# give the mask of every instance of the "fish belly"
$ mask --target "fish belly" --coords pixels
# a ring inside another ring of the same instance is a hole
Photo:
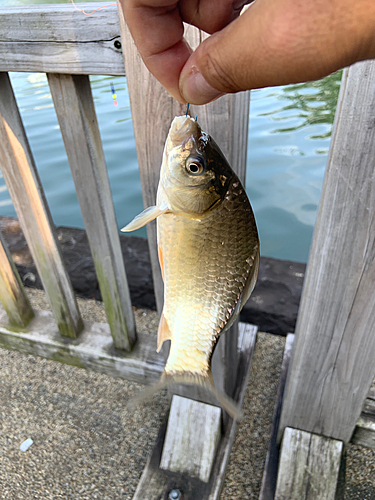
[[[258,241],[255,223],[251,208],[246,196],[235,195],[231,194],[215,209],[200,219],[187,217],[171,213],[160,216],[158,220],[158,241],[163,258],[165,291],[163,314],[168,324],[171,335],[171,350],[164,372],[171,374],[189,372],[199,375],[207,374],[210,370],[211,357],[219,335],[231,316],[253,269],[255,256],[258,251]]]

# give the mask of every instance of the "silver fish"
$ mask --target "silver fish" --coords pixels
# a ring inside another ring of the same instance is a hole
[[[190,117],[182,116],[173,120],[165,145],[158,189],[156,206],[147,208],[122,230],[132,231],[157,218],[157,232],[159,259],[164,283],[164,307],[159,326],[157,346],[159,352],[165,339],[171,341],[170,353],[159,384],[145,391],[139,399],[144,399],[157,390],[172,383],[196,384],[207,388],[233,417],[239,418],[239,412],[232,400],[215,389],[211,372],[211,358],[218,339],[233,324],[255,286],[259,264],[259,240],[253,212],[244,188],[217,145],[209,135],[203,132],[197,122]]]

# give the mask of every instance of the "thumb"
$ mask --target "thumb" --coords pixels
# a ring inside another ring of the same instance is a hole
[[[179,83],[181,93],[187,102],[194,104],[204,104],[213,100],[223,94],[268,86],[296,83],[320,78],[358,59],[358,33],[364,24],[354,22],[349,13],[343,8],[348,0],[333,1],[319,0],[312,2],[308,0],[256,0],[240,17],[204,41],[189,58],[181,71]],[[360,0],[364,3],[368,4],[368,0]],[[343,31],[347,36],[342,37]]]

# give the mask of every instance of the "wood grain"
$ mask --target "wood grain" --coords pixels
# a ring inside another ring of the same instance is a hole
[[[321,203],[305,280],[296,331],[296,344],[291,366],[281,420],[279,440],[286,425],[348,442],[351,437],[375,374],[375,184],[374,180],[375,142],[375,61],[366,61],[352,66],[344,72]]]
[[[0,12],[0,71],[51,72],[49,73],[125,75],[125,71],[122,53],[120,33],[116,6],[101,8],[106,4],[79,3],[78,8],[89,12],[99,8],[94,15],[88,16],[77,10],[69,3],[64,5],[45,5],[1,7]]]
[[[54,226],[39,178],[12,89],[8,74],[0,72],[0,162],[2,173],[33,257],[57,323],[62,334],[71,337],[75,338],[82,329],[83,325],[79,312],[69,277],[64,265],[58,243],[55,235]]]
[[[7,314],[11,326],[19,327],[23,328],[27,326],[30,321],[34,316],[34,314],[24,290],[23,285],[8,248],[0,231],[0,300]]]
[[[134,319],[129,291],[120,244],[116,219],[106,165],[90,86],[89,77],[82,75],[68,75],[48,74],[48,80],[55,108],[78,197],[102,296],[108,320],[116,348],[130,351],[136,337]]]
[[[61,336],[51,312],[35,310],[35,317],[29,324],[27,331],[17,333],[9,329],[5,312],[0,306],[0,344],[3,348],[37,356],[116,377],[142,384],[151,384],[156,382],[160,377],[164,367],[164,361],[162,356],[156,353],[156,336],[145,334],[139,334],[138,339],[131,353],[127,353],[121,350],[116,350],[113,345],[109,324],[84,322],[84,329],[78,339],[68,339]]]
[[[174,395],[172,399],[168,422],[160,464],[160,468],[176,472],[184,473],[198,478],[205,483],[209,482],[217,448],[221,435],[221,408]]]
[[[343,445],[341,441],[331,439],[287,427],[285,431],[282,443],[278,477],[274,500],[335,500],[340,468]]]

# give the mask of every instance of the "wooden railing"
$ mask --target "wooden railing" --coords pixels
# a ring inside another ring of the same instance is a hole
[[[32,311],[8,250],[0,241],[0,297],[4,310],[0,310],[0,345],[147,384],[158,378],[163,370],[164,356],[156,354],[154,337],[136,333],[128,288],[106,168],[88,74],[124,75],[126,69],[144,203],[147,207],[155,202],[163,146],[172,118],[186,109],[173,100],[145,68],[135,48],[120,11],[115,7],[100,8],[93,16],[86,16],[68,4],[0,9],[0,166],[53,312]],[[344,443],[349,441],[355,429],[354,442],[374,446],[373,394],[359,420],[361,409],[375,374],[375,268],[374,247],[375,71],[375,63],[363,62],[345,72],[328,167],[298,322],[296,339],[279,428],[279,442],[284,438],[281,454],[281,469],[275,498],[307,498],[301,486],[287,482],[301,456],[309,464],[308,475],[332,490],[337,478]],[[87,323],[82,321],[67,272],[64,265],[50,214],[8,75],[9,71],[46,72],[85,224],[109,324]],[[242,181],[245,177],[249,106],[249,93],[226,96],[191,113],[198,114],[203,129],[213,135]],[[216,385],[241,404],[254,350],[257,328],[241,325],[239,336],[237,325],[221,338],[214,355],[213,368]],[[234,420],[225,418],[222,434],[216,416],[206,408],[203,412],[189,403],[184,407],[179,399],[177,406],[198,419],[193,423],[200,427],[199,415],[210,415],[216,422],[211,441],[220,444],[211,452],[210,473],[190,481],[185,478],[186,492],[200,490],[203,498],[218,499],[235,430]],[[178,476],[155,465],[167,448],[163,443],[165,433],[163,429],[134,498],[165,498]],[[147,227],[157,307],[160,313],[163,305],[163,286],[157,258],[155,223]],[[170,420],[192,434],[192,445],[199,447],[194,431],[172,406]],[[193,48],[203,36],[194,28],[188,28],[186,35]],[[198,390],[180,388],[178,393],[208,401]],[[186,458],[190,450],[182,449],[176,452]],[[271,496],[263,490],[263,500],[274,498],[275,490]],[[278,424],[273,433],[273,443],[276,448]],[[281,410],[283,390],[277,412]],[[287,453],[291,445],[296,453]],[[332,496],[313,497],[322,500]],[[196,497],[185,494],[184,499]]]

